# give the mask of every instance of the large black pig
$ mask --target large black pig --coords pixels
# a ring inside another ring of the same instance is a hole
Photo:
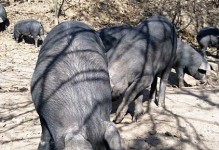
[[[151,87],[150,94],[151,98],[155,97],[157,80],[158,75],[161,75],[161,80],[158,100],[157,101],[157,105],[159,100],[161,101],[161,104],[164,108],[165,91],[168,78],[173,64],[176,51],[177,43],[176,31],[173,25],[169,20],[162,16],[153,16],[148,19],[144,21],[130,31],[121,38],[119,44],[111,48],[107,53],[109,68],[110,80],[111,78],[112,93],[114,98],[122,97],[122,101],[117,110],[114,120],[117,123],[121,122],[128,109],[128,105],[135,99],[137,95],[141,93],[146,87]],[[138,117],[138,114],[133,115]]]
[[[199,44],[201,48],[202,52],[204,56],[205,57],[206,57],[206,53],[207,47],[213,47],[217,48],[217,58],[219,58],[219,29],[215,27],[206,27],[202,29],[198,32],[197,37],[196,37]]]
[[[32,99],[41,121],[42,131],[41,141],[38,149],[50,149],[54,148],[58,150],[66,149],[79,150],[104,150],[109,149],[118,150],[122,149],[122,140],[114,124],[110,122],[111,100],[111,90],[106,57],[104,53],[104,47],[97,33],[90,27],[84,23],[73,21],[67,21],[53,28],[46,38],[40,50],[37,63],[32,77],[31,88]]]
[[[7,27],[8,25],[9,27],[9,20],[8,20],[6,11],[3,5],[1,3],[0,5],[0,31],[2,31],[6,29]]]
[[[43,41],[44,38],[43,36],[44,34],[44,30],[43,25],[39,22],[33,19],[28,19],[26,20],[22,20],[16,23],[14,27],[14,38],[18,43],[20,38],[23,38],[23,36],[29,36],[33,38],[35,42],[35,47],[39,46],[38,45],[38,40],[40,37]]]
[[[195,50],[188,44],[184,42],[180,39],[178,37],[177,42],[177,48],[176,55],[174,63],[174,67],[178,76],[179,80],[179,87],[184,87],[184,74],[186,73],[203,82],[205,82],[206,76],[206,72],[211,70],[210,67],[210,65],[208,63],[201,54],[200,54]]]
[[[103,28],[97,31],[106,49],[106,52],[112,48],[112,47],[117,45],[118,44],[119,44],[120,39],[128,32],[132,29],[132,26],[128,25],[121,25],[117,26],[111,26]]]

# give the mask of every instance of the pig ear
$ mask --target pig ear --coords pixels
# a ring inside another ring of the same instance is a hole
[[[210,65],[208,64],[210,63],[202,62],[199,68],[199,69],[207,71],[210,71],[211,69]]]

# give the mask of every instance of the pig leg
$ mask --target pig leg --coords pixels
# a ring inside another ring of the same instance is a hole
[[[217,47],[217,51],[216,58],[219,59],[219,47]]]
[[[216,54],[216,58],[218,59],[217,61],[217,66],[218,68],[217,68],[217,76],[219,76],[219,47],[217,47],[217,54]],[[218,37],[218,40],[219,40],[219,37]],[[218,42],[219,42],[219,41]],[[219,43],[218,44],[219,44]]]
[[[147,77],[143,78],[139,80],[134,81],[127,89],[123,97],[122,101],[117,110],[115,118],[112,120],[116,123],[120,123],[123,119],[128,109],[128,106],[134,99],[138,94],[151,84],[152,80],[152,77]]]
[[[52,145],[54,144],[53,139],[52,140],[51,135],[48,129],[45,121],[40,117],[40,119],[42,130],[41,139],[40,143],[38,147],[38,150],[49,150],[54,149],[51,147],[53,147]]]
[[[142,94],[136,98],[135,101],[134,114],[132,118],[133,123],[134,122],[138,122],[137,121],[139,117],[140,116],[145,113],[145,111],[143,105],[143,94]]]
[[[19,41],[20,35],[18,32],[14,31],[14,38],[18,44]]]
[[[33,34],[33,38],[35,42],[35,46],[37,49],[38,45],[38,38],[39,40],[38,36],[34,35]]]
[[[43,42],[45,38],[43,34],[42,36],[39,37]]]
[[[176,70],[177,76],[178,74],[179,84],[179,88],[183,88],[184,86],[184,73],[182,67],[178,67]]]
[[[19,37],[16,37],[15,39],[18,44],[19,41]]]
[[[204,57],[206,60],[206,55],[207,45],[203,45],[205,46],[201,46],[201,50]]]
[[[154,78],[154,79],[151,85],[150,93],[149,97],[149,101],[150,103],[152,99],[153,100],[156,102],[157,90],[157,77],[158,79],[157,74]]]
[[[125,146],[123,139],[121,138],[117,128],[115,127],[113,123],[104,121],[104,124],[106,128],[104,135],[104,137],[108,144],[110,148],[110,149],[115,150],[123,150],[124,148],[124,144]]]
[[[164,107],[165,109],[165,95],[166,87],[168,80],[169,75],[171,70],[171,66],[170,68],[167,68],[167,71],[166,69],[162,75],[161,74],[161,78],[159,90],[158,104],[159,104],[159,100],[163,109]]]
[[[25,44],[24,35],[21,35],[20,38],[21,38],[21,42],[24,44]]]
[[[6,30],[8,28],[9,24],[9,20],[7,19],[6,18],[4,25]]]

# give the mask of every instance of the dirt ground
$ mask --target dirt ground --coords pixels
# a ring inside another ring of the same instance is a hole
[[[166,108],[164,110],[152,103],[149,105],[146,100],[144,105],[147,112],[136,122],[131,122],[131,115],[128,113],[122,123],[116,125],[125,141],[127,149],[144,150],[148,149],[153,150],[161,149],[180,150],[217,150],[219,145],[219,88],[217,84],[213,86],[209,85],[200,85],[192,84],[197,81],[188,77],[188,82],[194,86],[179,89],[171,85],[167,86],[166,99]],[[11,24],[7,30],[0,33],[0,146],[0,150],[9,150],[13,149],[20,150],[26,149],[31,150],[37,149],[41,133],[41,129],[37,113],[35,111],[30,94],[30,81],[37,58],[39,48],[35,48],[34,44],[22,43],[16,43],[12,37],[11,33],[13,26],[18,20],[30,18],[36,19],[40,18],[48,32],[52,27],[52,14],[49,7],[43,7],[42,3],[36,3],[32,4],[26,3],[16,3],[16,5],[6,7]],[[116,106],[118,102],[114,102],[114,106]],[[42,10],[35,9],[39,7]],[[37,17],[33,14],[38,14]],[[44,16],[41,18],[39,16]]]

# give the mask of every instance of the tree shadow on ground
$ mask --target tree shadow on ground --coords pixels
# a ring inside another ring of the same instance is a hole
[[[35,109],[31,107],[32,103],[31,101],[26,101],[24,102],[19,102],[7,105],[7,104],[4,105],[0,107],[1,111],[1,115],[2,113],[0,120],[1,122],[5,122],[5,124],[9,123],[13,120],[19,119],[18,123],[14,123],[9,127],[7,127],[1,131],[0,132],[1,133],[8,132],[6,131],[12,130],[24,123],[28,122],[33,120],[34,119],[24,120],[20,120],[20,118],[25,118],[26,115],[35,111]],[[27,108],[31,108],[32,109],[27,109]],[[3,115],[3,114],[7,114],[8,115]],[[36,120],[38,118],[37,116]],[[19,113],[18,111],[19,109]]]
[[[153,102],[150,103],[146,100],[143,101],[147,103],[147,107],[149,108],[145,114],[136,122],[125,121],[119,124],[118,127],[121,132],[132,132],[138,136],[131,139],[127,139],[124,136],[128,149],[148,149],[152,148],[159,149],[170,149],[174,150],[181,149],[185,149],[189,144],[189,146],[199,150],[202,149],[210,149],[209,145],[206,145],[206,140],[197,128],[197,124],[192,121],[197,121],[201,123],[206,123],[210,125],[216,125],[214,121],[210,121],[203,119],[194,118],[191,116],[187,117],[183,114],[178,113],[173,111],[170,106],[165,107],[162,111],[159,107],[151,107]],[[206,102],[210,106],[214,107],[219,108],[219,104],[213,102],[207,94],[203,91],[201,91],[197,94],[190,89],[192,88],[183,88],[182,90],[178,88],[177,92],[173,92],[173,94],[185,94],[191,95]],[[198,109],[208,111],[209,107],[202,107],[198,105]],[[167,97],[166,100],[175,102],[176,100]],[[212,90],[211,93],[218,93],[219,90]],[[114,102],[112,107],[116,107],[118,102]],[[169,143],[170,141],[176,141],[170,145]],[[147,129],[141,130],[142,126]],[[147,97],[148,93],[147,92],[145,98],[148,99]],[[190,100],[185,100],[186,103]],[[132,131],[138,129],[138,131]]]

